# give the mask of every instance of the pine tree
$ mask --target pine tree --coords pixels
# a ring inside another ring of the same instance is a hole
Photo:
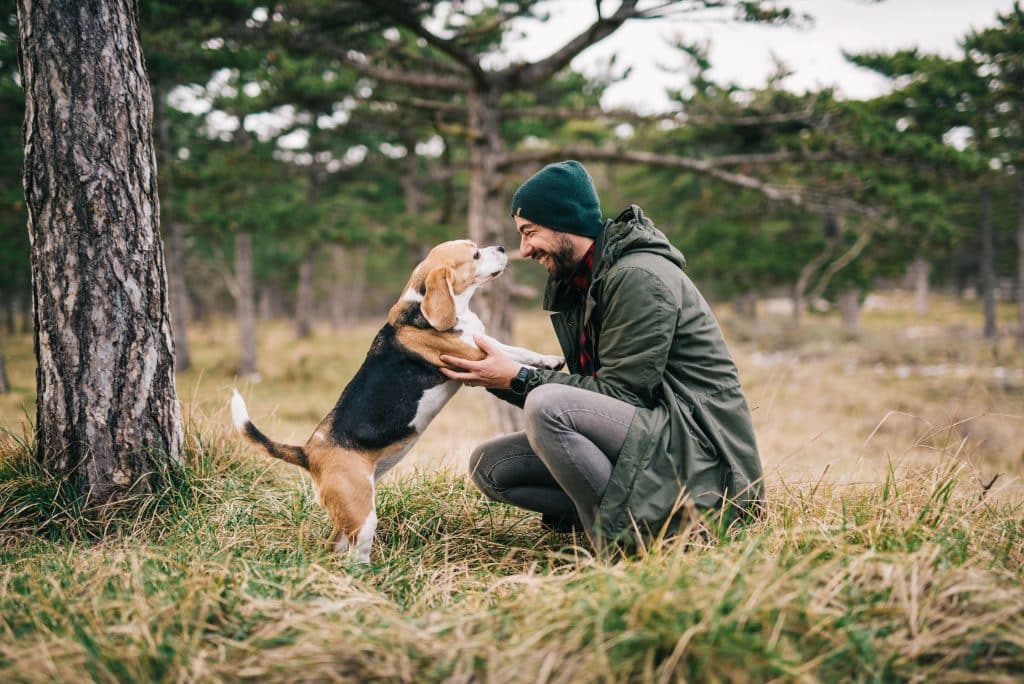
[[[18,0],[19,29],[26,102],[24,181],[31,235],[38,395],[36,457],[49,471],[73,474],[73,480],[87,500],[100,503],[130,493],[151,491],[161,486],[160,474],[181,458],[182,426],[174,382],[174,361],[159,222],[159,209],[149,87],[139,39],[137,12],[130,0],[97,0],[84,5],[56,0]]]

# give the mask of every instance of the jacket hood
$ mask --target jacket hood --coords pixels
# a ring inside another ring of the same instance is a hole
[[[600,279],[609,267],[624,256],[636,252],[647,252],[661,256],[681,269],[685,268],[685,259],[682,253],[671,244],[663,232],[656,228],[637,205],[631,205],[614,219],[607,220],[596,240],[595,254],[594,281]],[[548,278],[542,307],[549,311],[567,311],[578,305],[578,295],[568,282]]]
[[[598,254],[595,277],[607,266],[621,259],[624,255],[636,252],[647,252],[659,255],[673,263],[681,269],[685,268],[685,258],[681,252],[673,246],[664,233],[654,226],[637,205],[631,205],[615,219],[607,221],[598,241],[597,250]]]

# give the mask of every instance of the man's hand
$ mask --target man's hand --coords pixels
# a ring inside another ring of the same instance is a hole
[[[474,340],[479,348],[488,355],[483,359],[476,361],[445,355],[440,356],[441,361],[460,370],[452,370],[441,366],[440,371],[449,378],[460,381],[470,386],[477,386],[496,389],[508,389],[511,381],[522,366],[509,358],[485,336],[475,335]]]

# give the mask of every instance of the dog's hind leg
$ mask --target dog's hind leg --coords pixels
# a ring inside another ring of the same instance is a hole
[[[331,541],[336,552],[346,554],[361,563],[368,563],[373,539],[377,524],[374,497],[374,488],[372,472],[355,472],[347,471],[326,474],[322,477],[321,498],[323,504],[334,524],[334,531]]]
[[[330,543],[335,552],[342,554],[347,554],[350,549],[350,544],[348,535],[345,531],[335,527],[330,540]]]

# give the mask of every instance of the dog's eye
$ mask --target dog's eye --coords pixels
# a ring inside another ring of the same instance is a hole
[[[474,261],[475,260],[479,259],[481,255],[479,251],[476,251],[473,256]]]

